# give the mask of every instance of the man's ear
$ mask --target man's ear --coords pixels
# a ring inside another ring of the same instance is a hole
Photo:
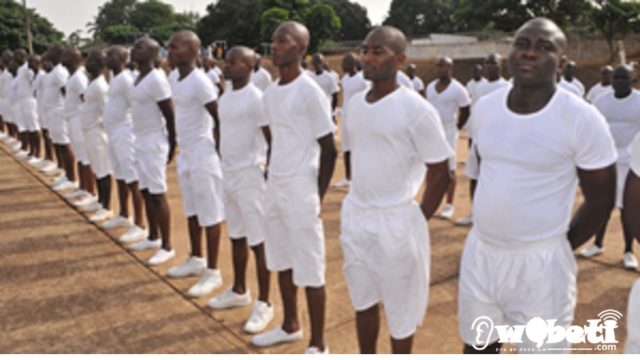
[[[560,57],[558,65],[558,73],[560,74],[561,78],[562,76],[567,59],[564,55]]]
[[[406,54],[404,53],[400,53],[395,55],[397,61],[399,65],[404,63],[406,59]]]

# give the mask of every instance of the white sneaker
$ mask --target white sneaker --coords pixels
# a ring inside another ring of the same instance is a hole
[[[210,293],[216,289],[222,286],[222,279],[221,274],[219,269],[206,269],[202,274],[198,282],[194,285],[187,291],[187,295],[191,297],[199,297]]]
[[[600,255],[603,253],[604,249],[603,247],[599,247],[598,245],[594,244],[590,246],[581,251],[579,254],[581,257],[588,258]]]
[[[92,204],[97,203],[98,199],[98,197],[89,194],[87,197],[85,193],[85,197],[79,200],[72,203],[75,207],[80,208],[88,206]]]
[[[11,149],[13,152],[17,152],[21,151],[22,145],[20,141],[16,141],[11,147]]]
[[[154,266],[162,264],[170,260],[175,257],[175,249],[167,250],[160,248],[152,257],[147,260],[147,264],[151,266]]]
[[[273,318],[274,314],[273,306],[269,304],[259,300],[254,303],[252,312],[244,327],[245,332],[254,334],[263,331],[267,326]]]
[[[473,221],[472,215],[468,215],[458,219],[455,223],[455,225],[460,226],[468,226],[472,225]]]
[[[64,174],[61,174],[52,181],[51,186],[53,188],[67,181],[69,181],[68,180]]]
[[[27,161],[28,164],[34,167],[39,168],[41,163],[42,163],[42,160],[36,157],[30,156],[28,160]]]
[[[82,212],[88,213],[91,212],[96,212],[102,209],[102,205],[98,203],[93,203],[86,206],[77,208]]]
[[[87,193],[85,191],[81,190],[78,190],[74,191],[64,195],[63,198],[67,199],[68,200],[78,198],[84,196],[86,196]]]
[[[246,289],[245,294],[240,294],[236,293],[231,289],[234,287],[229,287],[227,290],[217,297],[213,298],[208,301],[208,306],[214,309],[219,310],[249,305],[251,302],[251,297],[249,289]]]
[[[162,244],[162,243],[161,239],[152,240],[148,239],[143,240],[135,243],[130,246],[129,247],[130,250],[135,251],[140,251],[150,249],[160,249]]]
[[[118,239],[119,242],[124,243],[130,243],[139,241],[147,238],[149,234],[148,235],[148,230],[144,229],[141,228],[137,226],[133,226],[124,234]]]
[[[48,174],[49,174],[57,170],[58,170],[58,168],[56,164],[52,162],[48,162],[40,169],[43,173]]]
[[[305,354],[311,354],[318,355],[329,354],[329,350],[328,345],[327,347],[326,345],[324,350],[320,350],[318,347],[314,346],[311,346],[306,349]]]
[[[106,222],[101,225],[100,227],[104,229],[113,229],[123,227],[129,227],[133,226],[131,220],[120,215],[117,215],[119,216],[113,218]]]
[[[68,180],[66,181],[65,181],[60,184],[53,187],[53,190],[57,192],[61,192],[67,190],[75,190],[78,188],[78,184]]]
[[[451,219],[453,216],[455,209],[452,204],[446,203],[448,204],[445,204],[442,210],[439,215],[440,218],[445,219]]]
[[[624,266],[626,269],[635,270],[638,268],[638,262],[636,258],[632,252],[626,252],[623,257],[623,262]]]
[[[193,256],[189,256],[183,264],[175,266],[169,269],[167,275],[173,278],[182,278],[190,276],[201,276],[206,269],[206,261],[201,257]]]
[[[90,221],[95,223],[96,222],[104,221],[113,217],[113,212],[112,210],[104,209],[99,209],[96,213],[89,218]]]
[[[52,167],[46,167],[46,170],[43,170],[43,173],[48,176],[59,176],[64,175],[64,171],[63,170],[58,168],[57,165],[53,164]]]
[[[254,346],[261,347],[266,347],[275,345],[281,343],[293,342],[298,341],[303,339],[303,333],[301,329],[292,333],[288,333],[283,330],[281,326],[279,326],[265,333],[258,335],[254,336],[251,341]]]
[[[350,181],[348,179],[344,178],[335,182],[334,185],[336,187],[347,187],[350,185]]]
[[[17,157],[20,161],[21,160],[25,161],[29,159],[29,155],[26,151],[22,150],[20,150],[16,152],[16,159]]]

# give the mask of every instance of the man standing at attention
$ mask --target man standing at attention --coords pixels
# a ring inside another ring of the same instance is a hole
[[[588,93],[587,92],[586,99],[592,104],[598,96],[602,94],[612,90],[611,84],[613,72],[613,68],[608,65],[601,68],[601,81],[596,84],[592,86]]]
[[[297,301],[297,287],[305,287],[311,330],[308,353],[328,353],[324,338],[324,329],[326,297],[324,284],[325,280],[325,248],[323,226],[320,214],[321,203],[329,185],[335,167],[336,151],[334,140],[335,127],[332,121],[329,101],[325,93],[301,68],[301,62],[309,44],[309,32],[305,26],[292,20],[278,26],[272,37],[273,64],[279,68],[280,80],[269,87],[264,95],[264,104],[273,138],[269,169],[265,210],[267,218],[267,236],[265,246],[268,268],[272,271],[277,271],[284,312],[283,324],[268,332],[254,337],[251,342],[257,346],[269,346],[279,343],[301,340],[303,336],[298,320]]]
[[[466,240],[461,262],[458,303],[459,332],[465,344],[464,353],[483,352],[497,354],[500,349],[497,332],[489,333],[473,328],[474,320],[487,316],[497,325],[525,325],[533,318],[556,319],[558,325],[566,328],[572,324],[576,300],[576,265],[573,250],[583,244],[602,226],[614,205],[616,178],[615,164],[616,156],[615,146],[604,119],[595,108],[558,86],[557,75],[563,64],[562,56],[567,46],[566,37],[557,25],[548,19],[536,18],[527,22],[516,32],[508,60],[510,73],[514,76],[514,86],[498,90],[480,99],[474,108],[470,125],[474,141],[473,148],[479,158],[480,170],[473,204],[474,224]],[[578,183],[585,199],[572,220],[571,216]],[[517,346],[549,352],[546,344],[540,347],[525,336]],[[568,343],[555,343],[548,346],[555,348],[568,348]]]
[[[351,152],[352,184],[341,211],[341,243],[344,256],[344,270],[352,303],[356,311],[356,320],[359,346],[362,353],[375,353],[380,324],[379,305],[383,304],[391,337],[392,351],[396,353],[410,353],[416,328],[422,323],[427,307],[429,287],[430,242],[427,221],[439,206],[450,181],[448,158],[454,154],[446,139],[437,111],[413,90],[398,84],[396,73],[405,59],[406,39],[403,33],[396,28],[384,26],[372,30],[363,42],[364,77],[373,82],[372,89],[355,94],[349,105],[344,137],[346,149]],[[420,205],[413,201],[425,178],[427,167],[429,180]]]

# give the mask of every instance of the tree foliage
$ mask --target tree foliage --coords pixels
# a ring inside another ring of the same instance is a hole
[[[3,50],[8,49],[13,50],[19,48],[28,49],[27,36],[25,30],[25,20],[23,6],[12,0],[0,0],[0,48]],[[56,29],[47,19],[38,14],[32,9],[28,9],[29,18],[31,27],[33,48],[36,53],[40,53],[46,51],[52,44],[63,42],[64,34]]]
[[[340,30],[336,33],[336,40],[360,40],[364,38],[371,29],[371,23],[367,15],[367,10],[362,5],[346,0],[320,0],[321,3],[325,3],[331,6],[335,11],[337,16],[340,18],[341,26]]]
[[[619,0],[608,0],[604,1],[599,1],[593,10],[591,18],[592,22],[592,27],[603,36],[608,45],[610,52],[609,62],[614,59],[617,51],[614,41],[623,39],[625,36],[638,28],[640,17],[640,4],[631,2],[623,2]]]
[[[305,17],[305,22],[310,32],[310,42],[309,47],[310,51],[314,52],[328,40],[336,38],[338,32],[342,26],[340,19],[331,5],[323,3],[316,3],[310,7]]]
[[[130,24],[130,15],[136,3],[136,0],[111,0],[98,7],[98,14],[95,16],[93,21],[88,24],[89,30],[95,39],[101,39],[105,38],[106,29],[111,26],[118,25],[123,25]]]

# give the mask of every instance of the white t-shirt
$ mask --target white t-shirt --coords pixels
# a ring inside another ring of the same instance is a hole
[[[423,82],[418,76],[414,76],[414,78],[410,80],[412,80],[414,90],[420,93],[423,92],[425,87]]]
[[[103,75],[101,75],[90,82],[85,89],[83,97],[84,101],[80,107],[79,112],[82,129],[91,129],[100,126],[102,123],[102,118],[106,103],[109,87]]]
[[[329,72],[323,71],[322,73],[318,74],[314,72],[311,76],[325,93],[330,101],[331,101],[333,95],[339,91],[339,87],[334,78]]]
[[[176,128],[177,142],[181,149],[187,150],[205,144],[214,144],[213,133],[214,126],[212,117],[206,109],[205,105],[217,100],[217,96],[213,85],[205,73],[200,69],[196,68],[183,79],[179,79],[179,75],[170,78],[171,89],[175,106]]]
[[[597,98],[593,104],[605,118],[608,124],[618,152],[619,162],[624,163],[629,163],[629,157],[628,148],[635,137],[640,131],[640,92],[634,89],[628,96],[622,99],[615,98],[613,90]]]
[[[442,162],[453,155],[453,151],[447,142],[437,111],[414,90],[399,86],[395,91],[374,103],[367,103],[366,92],[361,92],[354,96],[349,104],[348,117],[350,121],[344,125],[343,145],[351,154],[352,180],[348,196],[350,200],[363,207],[389,207],[407,204],[413,200],[423,182],[426,171],[425,164]]]
[[[487,82],[487,80],[483,77],[481,77],[481,79],[477,81],[472,78],[472,79],[467,82],[466,87],[472,101],[474,105],[478,98],[477,93],[477,88],[482,84]]]
[[[271,158],[269,168],[270,177],[283,178],[317,176],[319,168],[320,147],[317,140],[336,131],[332,119],[330,105],[325,93],[307,73],[303,72],[299,77],[284,86],[276,82],[264,92],[263,100],[272,136]]]
[[[35,92],[35,96],[37,103],[37,107],[40,115],[44,109],[43,99],[44,95],[44,77],[46,76],[46,72],[42,70],[39,70],[34,80],[33,84],[33,88]]]
[[[65,116],[68,120],[77,115],[80,108],[81,102],[80,94],[83,94],[88,84],[88,80],[84,68],[80,67],[68,78],[64,89],[66,90],[64,106]]]
[[[165,129],[165,122],[157,102],[165,100],[171,97],[171,89],[166,76],[161,70],[153,69],[137,84],[134,84],[131,90],[131,109],[134,133],[138,137],[143,137],[155,133],[164,133]]]
[[[265,152],[265,143],[261,128],[268,125],[263,102],[263,94],[254,84],[249,83],[240,90],[227,89],[219,101],[219,107],[221,142],[220,149],[224,171],[235,171],[254,166],[260,165],[266,159]]]
[[[271,75],[268,71],[261,67],[256,71],[252,71],[250,80],[260,91],[264,92],[267,88],[273,82]]]
[[[591,88],[588,93],[587,92],[586,98],[589,102],[594,103],[595,99],[597,99],[598,96],[613,90],[611,85],[604,86],[600,83],[598,83],[591,87]]]
[[[511,82],[507,81],[501,77],[494,81],[488,81],[488,80],[483,83],[478,85],[476,89],[476,93],[477,99],[481,99],[480,98],[493,92],[494,91],[504,87],[508,87],[512,86]]]
[[[566,81],[564,77],[562,77],[559,83],[560,86],[570,91],[578,96],[582,98],[584,95],[584,87],[580,81],[575,78],[570,82]]]
[[[632,142],[628,149],[631,157],[630,160],[630,165],[632,170],[636,175],[640,177],[640,132]]]
[[[409,77],[403,72],[401,71],[397,71],[397,82],[401,85],[406,87],[410,89],[414,89],[414,87],[413,83]]]
[[[122,71],[112,79],[109,87],[108,96],[104,111],[104,125],[108,130],[112,130],[121,126],[130,127],[132,123],[131,114],[131,103],[130,96],[134,81],[131,72],[127,71]]]
[[[351,98],[357,93],[367,89],[370,85],[370,82],[366,80],[361,72],[359,72],[352,76],[348,74],[343,75],[341,80],[343,92],[343,101],[342,106],[343,110],[343,114],[346,114],[348,104]]]
[[[27,63],[23,63],[18,70],[16,78],[16,100],[20,101],[24,99],[29,99],[33,98],[33,89],[32,85],[34,76],[33,71],[29,68]]]
[[[477,187],[473,201],[474,231],[483,240],[511,247],[526,243],[538,242],[566,236],[568,230],[578,183],[577,169],[591,170],[602,169],[615,163],[617,156],[613,140],[603,116],[590,104],[559,87],[548,104],[538,112],[524,115],[514,113],[506,106],[510,88],[500,89],[480,99],[476,105],[471,124],[475,148],[481,160]]]
[[[435,80],[428,84],[427,89],[427,98],[438,111],[446,134],[453,134],[457,133],[457,116],[459,108],[465,107],[471,105],[471,100],[464,86],[454,79],[451,79],[451,81],[445,90],[440,93],[436,92],[436,84],[439,80]]]
[[[8,99],[10,85],[13,77],[9,71],[7,70],[3,70],[0,74],[0,98],[4,99]]]
[[[64,106],[64,97],[60,89],[64,87],[69,77],[67,69],[60,64],[58,64],[44,77],[44,95],[43,99],[44,105],[46,110],[57,109],[62,109]]]

